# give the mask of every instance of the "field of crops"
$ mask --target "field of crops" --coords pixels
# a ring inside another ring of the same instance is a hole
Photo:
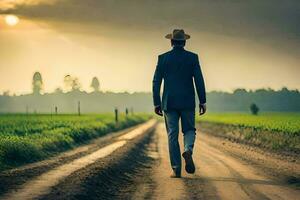
[[[268,113],[257,115],[257,116],[244,113],[243,114],[239,113],[210,113],[198,119],[202,121],[221,123],[247,127],[253,127],[259,129],[267,130],[272,131],[281,131],[287,133],[296,134],[300,134],[300,113]]]
[[[205,131],[235,139],[248,143],[255,144],[273,149],[282,150],[287,150],[291,151],[300,152],[300,113],[266,113],[257,115],[257,116],[249,114],[243,113],[210,113],[202,117],[198,117],[197,120],[202,122],[202,126]]]
[[[59,152],[75,147],[77,145],[110,132],[115,131],[146,121],[149,117],[149,115],[132,115],[128,117],[123,116],[119,116],[119,121],[116,125],[113,114],[101,114],[97,115],[84,115],[80,116],[72,115],[60,115],[56,116],[46,115],[0,115],[0,170],[11,167],[40,160]]]

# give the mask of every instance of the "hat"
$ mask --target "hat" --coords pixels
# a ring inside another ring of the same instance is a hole
[[[165,37],[165,38],[173,40],[182,41],[186,40],[190,38],[190,35],[186,34],[185,33],[183,29],[174,29],[172,34],[167,34]]]

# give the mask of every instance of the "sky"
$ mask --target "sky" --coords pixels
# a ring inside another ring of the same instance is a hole
[[[186,50],[198,53],[203,73],[208,91],[216,90],[231,91],[237,88],[255,89],[260,88],[269,88],[278,89],[285,87],[292,89],[300,89],[300,0],[253,0],[249,1],[239,0],[163,0],[22,0],[0,0],[0,92],[8,90],[12,93],[21,94],[30,92],[33,73],[38,71],[42,74],[45,92],[52,92],[58,87],[63,87],[63,77],[68,74],[79,78],[84,90],[91,91],[90,84],[94,76],[99,78],[102,90],[119,92],[126,91],[151,91],[152,79],[158,55],[171,49],[170,42],[163,37],[175,28],[182,28],[192,37],[187,42]],[[8,25],[5,20],[8,14],[19,17],[19,23],[13,26]]]

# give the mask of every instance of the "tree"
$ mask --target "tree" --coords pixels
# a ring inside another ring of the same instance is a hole
[[[100,85],[99,81],[97,77],[93,77],[91,84],[92,89],[93,87],[94,92],[99,92],[100,90]]]
[[[10,92],[11,91],[7,90],[3,92],[3,96],[10,96]]]
[[[254,103],[253,102],[250,106],[250,110],[253,115],[257,115],[259,111],[259,110],[258,106]]]
[[[54,93],[57,94],[62,94],[63,92],[63,90],[59,87],[55,89]]]
[[[79,79],[76,77],[74,77],[72,81],[71,87],[72,89],[72,91],[80,90],[81,86]]]
[[[70,75],[66,75],[64,78],[64,82],[65,88],[68,92],[69,91],[71,90],[71,86],[72,78]]]
[[[40,72],[35,72],[33,76],[32,84],[33,94],[41,94],[41,92],[43,89],[43,83],[42,76]]]
[[[234,94],[247,94],[247,90],[245,89],[239,88],[234,90]]]
[[[66,75],[64,78],[65,88],[66,86],[67,91],[73,91],[80,90],[81,86],[81,85],[78,78],[77,77],[73,77],[70,75]]]

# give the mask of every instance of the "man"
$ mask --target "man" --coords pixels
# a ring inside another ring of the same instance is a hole
[[[200,103],[200,115],[203,115],[206,111],[206,100],[205,87],[203,78],[197,54],[185,50],[184,48],[186,41],[190,36],[184,33],[184,30],[175,29],[172,34],[166,35],[166,38],[171,40],[172,50],[165,53],[159,56],[153,80],[153,98],[156,114],[165,117],[165,122],[168,135],[169,153],[171,165],[173,172],[171,176],[173,178],[181,178],[181,160],[180,149],[178,141],[179,127],[179,118],[181,121],[182,131],[184,135],[184,151],[182,155],[185,160],[185,170],[189,173],[195,173],[195,167],[192,156],[196,133],[195,124],[195,93],[194,82],[195,84]],[[160,91],[162,80],[164,80],[164,88],[161,102]]]

